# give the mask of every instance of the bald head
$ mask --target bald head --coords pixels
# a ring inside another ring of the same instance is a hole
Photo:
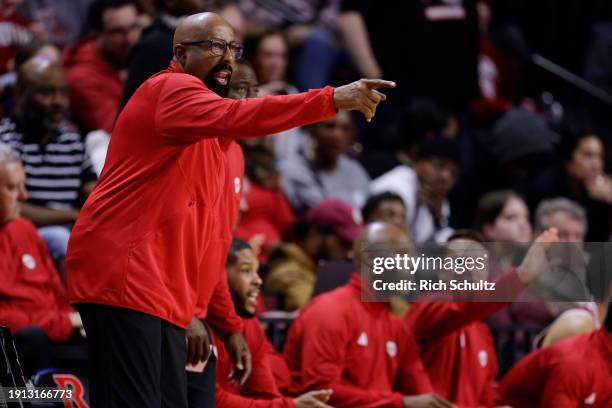
[[[355,270],[361,270],[361,263],[366,260],[362,259],[364,251],[373,252],[377,252],[383,250],[390,250],[394,252],[400,249],[406,250],[409,253],[414,253],[412,243],[405,230],[394,224],[383,222],[373,222],[366,225],[355,241],[353,249],[354,254]]]
[[[222,96],[227,94],[230,79],[235,66],[235,55],[229,48],[229,44],[234,42],[234,32],[231,26],[220,16],[211,12],[206,12],[188,16],[184,18],[176,29],[173,40],[173,48],[174,60],[185,73],[198,77],[214,92]]]
[[[61,68],[59,64],[48,58],[43,56],[34,56],[21,65],[18,71],[18,76],[17,83],[21,86],[27,86],[30,82],[39,80],[40,78],[59,71],[61,72]]]
[[[203,12],[185,17],[179,24],[175,31],[173,39],[173,47],[180,43],[198,41],[208,38],[213,28],[225,26],[233,31],[230,25],[222,17],[215,13],[209,12]]]
[[[57,63],[43,56],[35,56],[22,64],[18,71],[16,90],[17,113],[23,120],[32,121],[48,121],[57,123],[64,119],[69,104],[67,84],[61,66]]]

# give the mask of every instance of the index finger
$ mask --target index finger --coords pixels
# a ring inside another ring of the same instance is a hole
[[[387,88],[395,88],[396,84],[396,82],[379,79],[362,79],[363,83],[370,89]]]

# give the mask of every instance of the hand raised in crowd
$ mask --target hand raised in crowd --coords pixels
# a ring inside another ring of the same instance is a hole
[[[331,406],[326,404],[332,394],[332,390],[316,390],[305,393],[294,399],[294,401],[296,408],[331,408]]]
[[[520,279],[525,283],[531,282],[543,273],[551,270],[551,257],[548,252],[549,244],[555,243],[559,242],[558,232],[556,228],[549,228],[537,237],[529,249],[525,257],[520,265],[517,269],[517,273]]]
[[[605,175],[598,175],[593,181],[586,184],[586,188],[588,193],[591,198],[602,201],[612,204],[612,177]]]
[[[432,393],[430,394],[426,394],[414,396],[405,396],[403,402],[403,407],[406,408],[454,408],[455,405],[436,394]]]
[[[361,79],[355,82],[335,88],[333,98],[335,108],[341,110],[359,110],[366,118],[369,123],[374,116],[378,105],[382,101],[386,100],[386,96],[376,89],[383,88],[395,88],[395,82],[378,79]]]
[[[252,358],[251,353],[245,338],[241,333],[235,333],[230,335],[225,342],[226,347],[234,363],[234,369],[230,375],[230,380],[240,385],[243,385],[250,374],[252,369]]]
[[[211,350],[209,337],[203,323],[195,315],[186,330],[187,348],[187,363],[194,365],[207,360],[209,358]]]

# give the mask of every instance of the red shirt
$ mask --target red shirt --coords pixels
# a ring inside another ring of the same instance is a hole
[[[416,302],[412,304],[404,319],[409,331],[413,333],[421,349],[421,356],[436,393],[462,407],[492,406],[494,398],[494,382],[498,369],[494,344],[489,328],[480,321],[506,306],[508,302],[460,302],[439,301],[435,302]],[[496,280],[496,287],[517,294],[525,287],[519,280],[515,269],[511,268]]]
[[[236,236],[248,241],[255,235],[259,234],[263,234],[264,238],[261,254],[267,254],[269,248],[275,245],[281,240],[283,232],[295,222],[296,218],[285,196],[280,192],[271,190],[251,182],[249,190],[245,197],[247,208],[241,215],[236,231]]]
[[[508,404],[515,408],[539,407],[544,408],[608,408],[612,407],[612,334],[601,327],[598,331],[564,340],[546,348],[535,351],[522,359],[506,374],[499,386],[500,399],[498,405]]]
[[[242,319],[244,323],[244,335],[252,354],[252,372],[243,386],[231,383],[228,378],[233,369],[234,364],[224,345],[213,332],[213,343],[217,348],[216,385],[216,399],[218,408],[287,408],[295,406],[292,398],[286,398],[282,396],[275,382],[267,352],[272,348],[265,335],[257,318],[251,319]]]
[[[196,77],[182,73],[176,64],[171,63],[170,67],[147,80],[136,92],[119,115],[110,143],[104,168],[96,186],[88,198],[72,231],[66,262],[70,300],[74,303],[96,303],[134,309],[160,318],[186,328],[194,314],[198,294],[216,287],[219,275],[218,270],[208,266],[207,247],[214,234],[213,227],[222,187],[226,181],[221,149],[217,138],[262,136],[290,128],[324,120],[335,115],[332,87],[299,94],[238,100],[224,99],[212,92]]]
[[[111,133],[117,115],[123,93],[123,82],[120,76],[120,72],[104,60],[99,54],[95,38],[88,37],[75,43],[66,49],[63,60],[63,65],[70,90],[71,110],[86,132],[101,129]]]
[[[403,395],[412,395],[432,392],[432,387],[420,358],[418,345],[401,320],[389,312],[387,303],[361,302],[361,276],[353,274],[349,283],[333,291],[316,297],[305,307],[290,328],[283,354],[291,372],[293,383],[293,393],[297,394],[314,389],[334,389],[329,404],[336,407],[403,407]]]
[[[32,42],[33,36],[29,28],[31,22],[20,15],[16,13],[6,16],[0,10],[0,74],[5,74],[8,70],[8,63],[15,58],[16,50],[20,47]]]
[[[498,369],[493,339],[487,326],[470,314],[493,305],[492,310],[498,310],[495,304],[442,302],[419,302],[412,305],[406,315],[405,322],[413,332],[422,350],[422,360],[437,394],[463,407],[490,406],[493,400],[493,383]]]
[[[236,222],[242,197],[242,187],[244,172],[244,155],[239,144],[229,138],[220,142],[221,150],[223,154],[226,182],[223,187],[221,199],[217,208],[218,216],[214,228],[215,238],[211,240],[207,251],[208,267],[216,269],[220,276],[211,298],[210,287],[205,287],[199,294],[199,300],[195,315],[202,319],[207,318],[209,323],[221,337],[226,337],[231,334],[244,331],[241,318],[235,313],[225,272],[225,266],[227,255],[233,236],[233,228]],[[224,216],[229,213],[229,217]]]
[[[68,315],[75,310],[68,303],[65,289],[47,251],[47,247],[32,224],[24,218],[21,217],[4,224],[0,228],[0,325],[7,325],[13,333],[28,326],[36,326],[43,330],[52,341],[65,341],[73,331]]]

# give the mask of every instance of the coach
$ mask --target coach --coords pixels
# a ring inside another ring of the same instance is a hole
[[[100,180],[84,206],[72,233],[67,260],[69,296],[81,314],[88,337],[90,356],[90,399],[93,407],[123,406],[144,407],[183,407],[187,406],[185,381],[186,343],[184,329],[192,319],[198,292],[210,290],[209,285],[218,279],[216,270],[209,268],[203,256],[212,233],[214,208],[226,180],[218,138],[252,137],[275,133],[331,118],[340,109],[361,111],[368,121],[374,116],[378,103],[386,98],[375,89],[394,87],[392,81],[362,80],[335,89],[328,87],[299,94],[258,99],[231,100],[222,98],[243,47],[234,41],[234,32],[223,19],[211,12],[186,17],[174,33],[173,60],[168,68],[147,80],[135,93],[118,117]]]

